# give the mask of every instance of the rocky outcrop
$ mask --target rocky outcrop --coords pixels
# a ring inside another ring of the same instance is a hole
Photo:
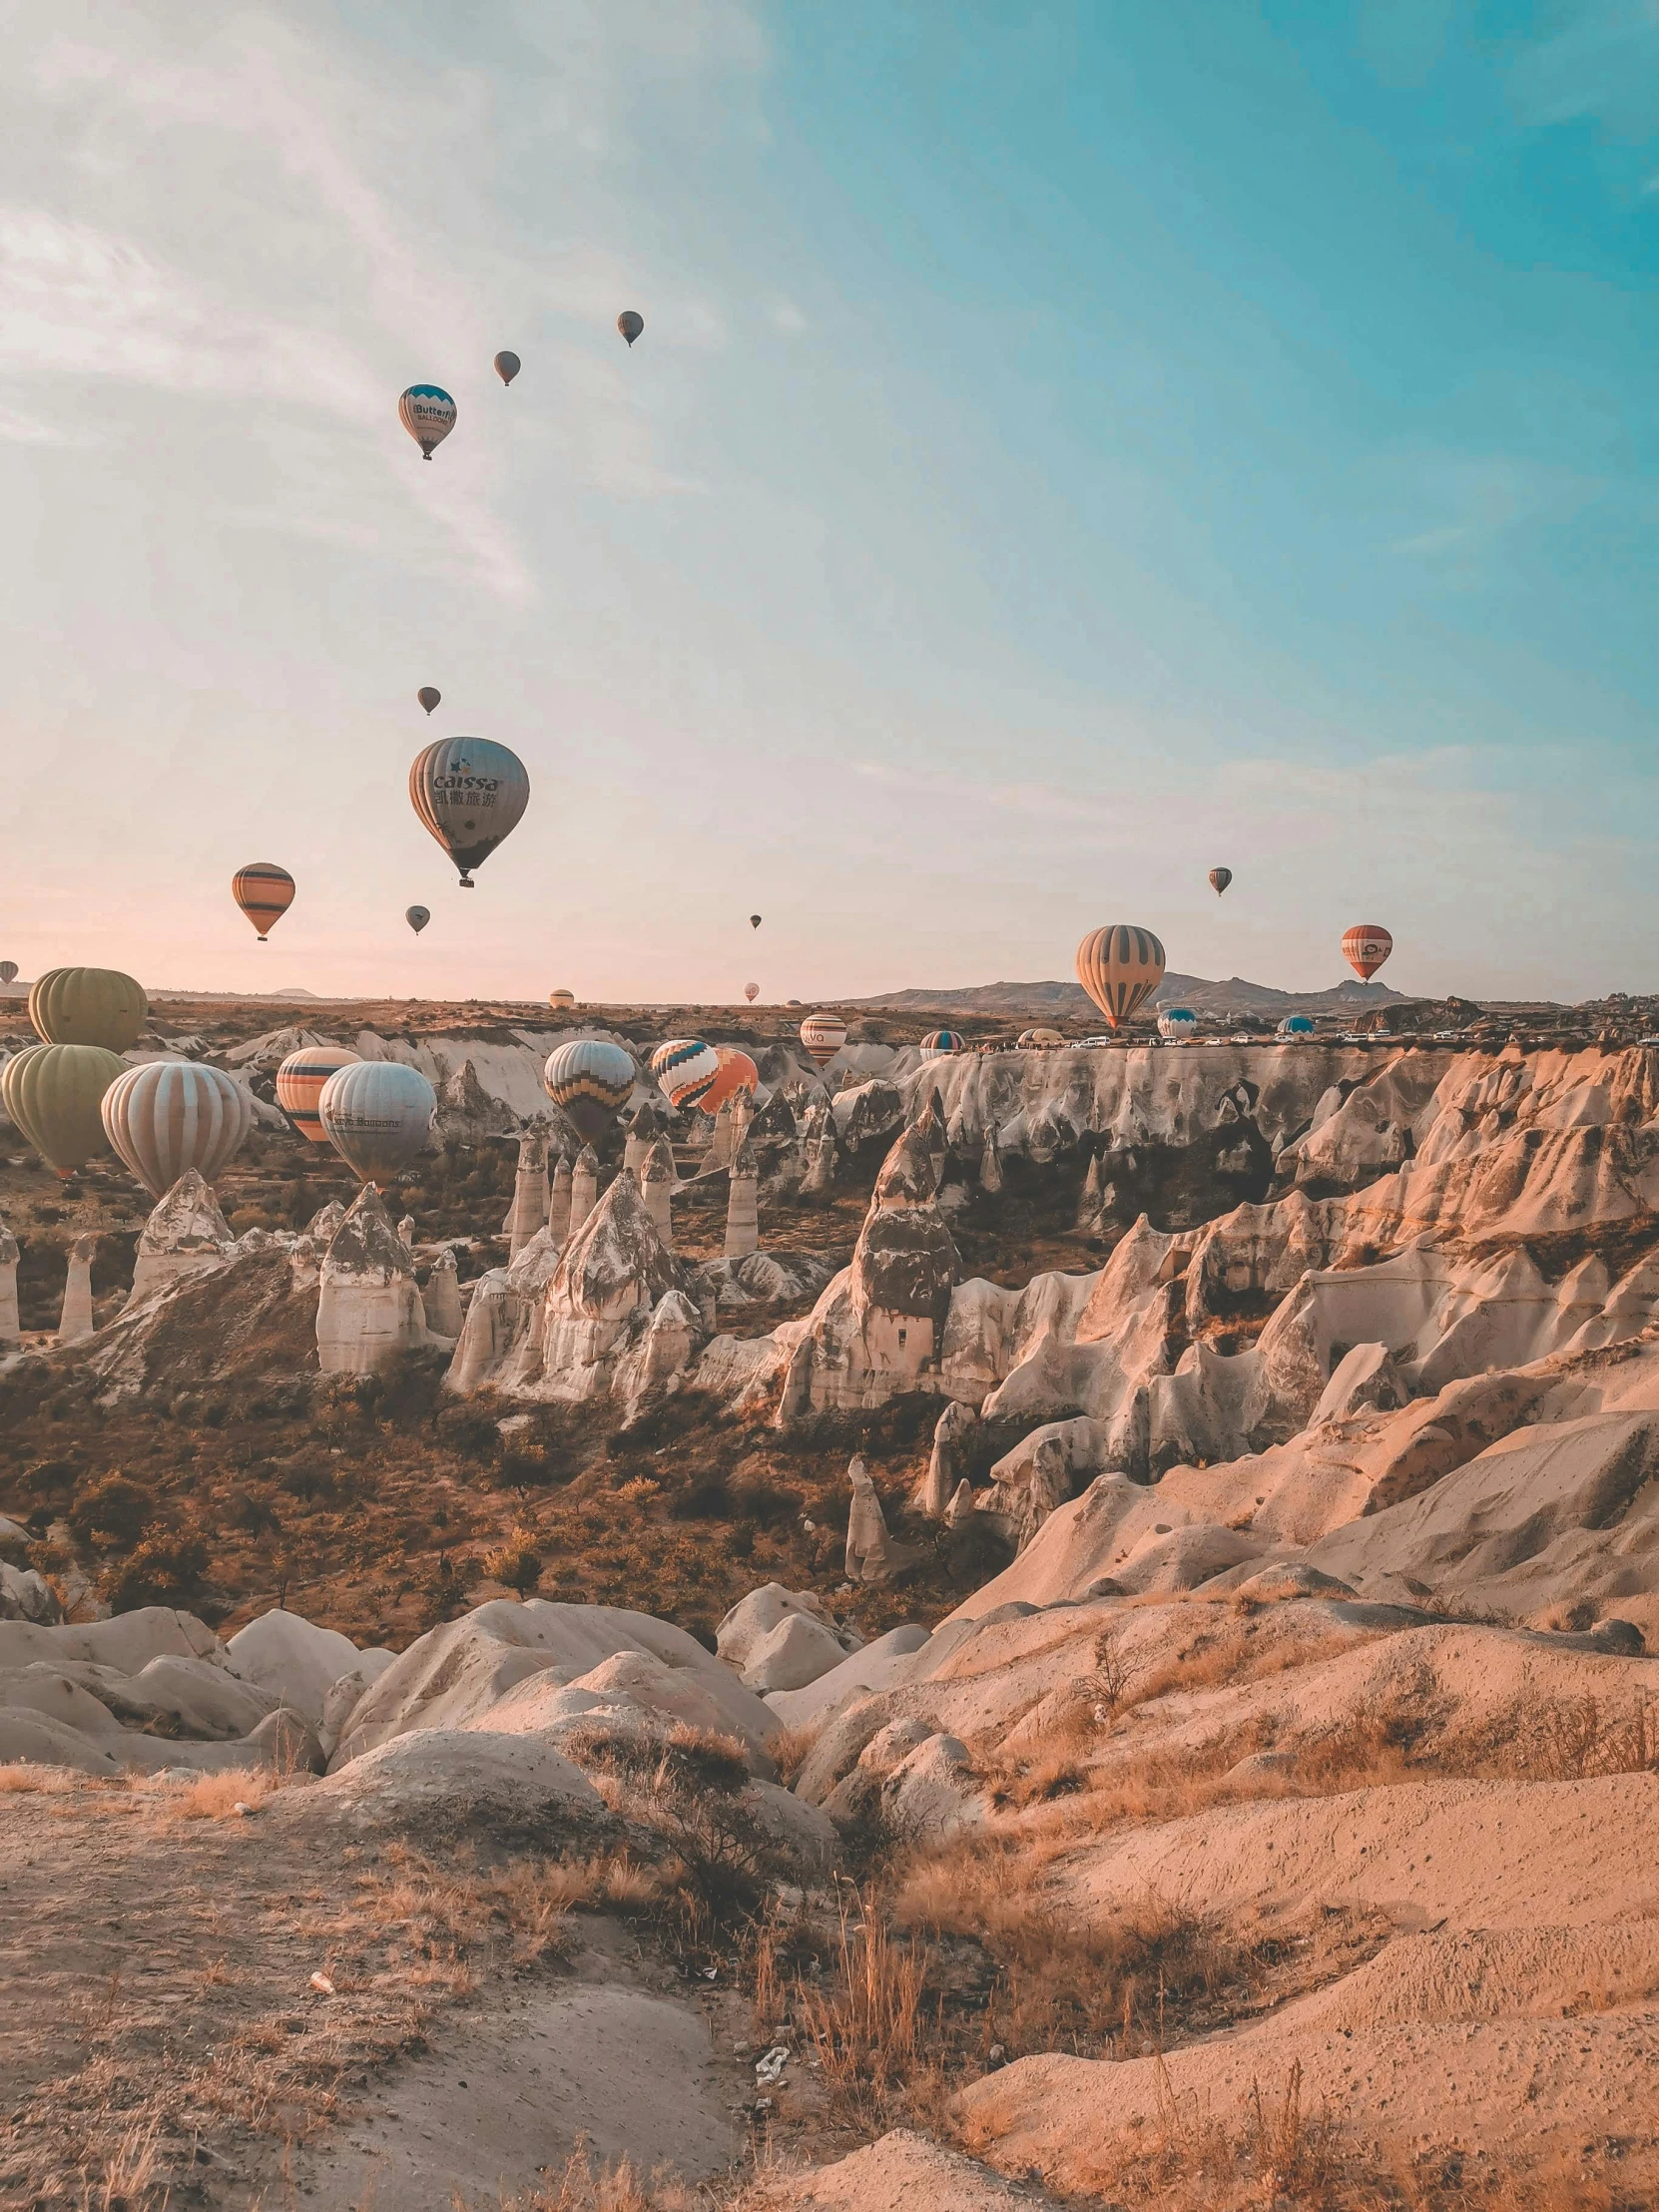
[[[463,1326],[463,1314],[459,1291],[457,1262],[453,1249],[445,1248],[439,1252],[432,1264],[422,1296],[425,1325],[431,1335],[452,1341],[458,1340]]]
[[[547,1224],[549,1207],[548,1136],[545,1127],[536,1126],[524,1131],[519,1137],[513,1199],[505,1227],[509,1240],[509,1259],[515,1259],[532,1237]]]
[[[21,1332],[17,1288],[17,1274],[19,1262],[19,1248],[9,1228],[0,1219],[0,1351],[10,1350],[20,1342]]]
[[[96,1252],[96,1236],[82,1235],[75,1239],[70,1253],[57,1340],[59,1346],[71,1345],[92,1335],[95,1328],[91,1269]]]
[[[979,1426],[973,1408],[959,1401],[949,1402],[935,1424],[929,1461],[913,1501],[915,1510],[932,1519],[942,1519],[959,1485],[966,1477],[967,1441]]]
[[[592,1147],[585,1144],[576,1159],[572,1173],[570,1204],[566,1243],[573,1241],[580,1233],[597,1203],[600,1172],[599,1159]]]
[[[138,1242],[129,1309],[137,1307],[182,1276],[224,1264],[234,1251],[235,1239],[218,1204],[217,1196],[196,1169],[190,1169],[173,1185],[150,1214]]]
[[[390,1222],[374,1184],[365,1184],[329,1243],[321,1268],[316,1324],[317,1363],[323,1374],[368,1374],[381,1367],[399,1353],[419,1347],[425,1340],[425,1324],[410,1254]]]
[[[759,1250],[758,1211],[759,1163],[754,1149],[745,1138],[731,1158],[729,1170],[729,1195],[724,1252],[728,1259],[740,1259]]]

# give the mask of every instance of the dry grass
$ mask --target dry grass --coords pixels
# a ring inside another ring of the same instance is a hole
[[[258,1813],[274,1790],[274,1778],[254,1769],[231,1769],[209,1774],[170,1793],[162,1800],[163,1808],[174,1818],[184,1820],[203,1819],[226,1820]]]
[[[706,2192],[690,2190],[674,2174],[660,2170],[645,2178],[627,2158],[595,2168],[587,2148],[577,2148],[557,2182],[522,2193],[469,2202],[457,2193],[452,2199],[453,2212],[705,2212],[711,2200]]]
[[[768,1747],[778,1766],[781,1780],[785,1787],[792,1787],[823,1731],[826,1722],[820,1719],[795,1727],[783,1729],[769,1741]]]
[[[816,2048],[832,2107],[855,2123],[878,2124],[892,2094],[916,2075],[922,2063],[923,2001],[931,1959],[925,1946],[897,1942],[872,1889],[843,1898],[827,1986],[797,1982],[794,2010],[801,2030]]]

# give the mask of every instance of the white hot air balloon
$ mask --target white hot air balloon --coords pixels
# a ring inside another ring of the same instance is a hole
[[[317,1112],[325,1137],[363,1182],[388,1182],[424,1150],[436,1110],[436,1094],[430,1081],[418,1070],[398,1061],[359,1061],[338,1070],[325,1083],[317,1101]]]
[[[158,1060],[134,1065],[114,1081],[100,1103],[103,1123],[113,1150],[158,1201],[187,1170],[195,1169],[210,1185],[240,1148],[253,1127],[254,1115],[250,1094],[220,1068],[182,1060]]]

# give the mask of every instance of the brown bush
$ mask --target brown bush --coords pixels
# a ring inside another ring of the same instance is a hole
[[[152,1491],[117,1471],[77,1493],[66,1517],[72,1533],[81,1544],[113,1549],[127,1549],[136,1544],[158,1514],[158,1503]]]
[[[114,1613],[123,1613],[149,1606],[188,1607],[203,1591],[209,1564],[208,1545],[199,1534],[162,1532],[142,1540],[125,1560],[107,1569],[99,1581],[99,1591]]]

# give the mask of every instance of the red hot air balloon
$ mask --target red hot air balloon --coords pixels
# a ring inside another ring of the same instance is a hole
[[[234,875],[232,888],[235,901],[255,927],[261,942],[267,941],[270,929],[283,916],[295,894],[294,880],[287,871],[275,863],[260,862],[247,865]]]
[[[1389,957],[1392,947],[1391,935],[1383,926],[1370,923],[1354,924],[1346,930],[1342,942],[1344,956],[1362,980],[1369,980]]]

